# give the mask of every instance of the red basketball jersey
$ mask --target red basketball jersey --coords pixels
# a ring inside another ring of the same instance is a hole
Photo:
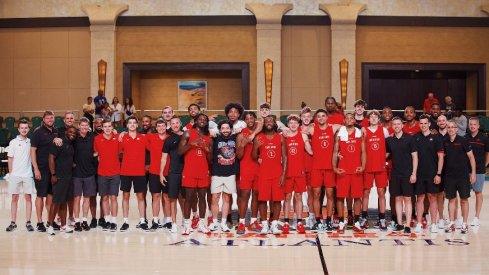
[[[306,153],[304,156],[304,164],[305,170],[306,172],[310,172],[312,169],[313,160],[313,156]],[[299,127],[299,133],[302,133],[302,127]],[[309,137],[310,139],[310,136]]]
[[[298,132],[295,136],[286,138],[287,152],[287,176],[292,177],[304,175],[305,171],[305,165],[304,167],[305,159],[304,161],[306,153],[305,149],[305,145],[304,141],[300,132]]]
[[[344,123],[344,115],[338,112],[334,114],[329,116],[328,114],[327,124],[338,124],[343,125]]]
[[[253,147],[253,143],[248,143],[245,148],[244,154],[241,160],[240,161],[240,175],[243,176],[250,175],[254,175],[258,172],[259,166],[258,162],[252,159],[251,156],[251,152]],[[253,133],[247,128],[243,128],[241,132],[244,136],[249,136]]]
[[[184,154],[184,170],[183,168],[182,176],[189,178],[199,178],[204,179],[209,176],[209,165],[207,159],[207,152],[199,147],[192,147]],[[188,130],[190,134],[187,144],[199,138],[200,136],[196,129],[192,128]],[[202,136],[202,138],[206,143],[210,143],[210,136]]]
[[[421,131],[420,129],[419,122],[416,121],[414,125],[411,127],[409,127],[407,123],[404,124],[402,130],[405,133],[411,135],[413,135]]]
[[[279,134],[275,133],[271,139],[267,138],[266,134],[260,133],[257,137],[263,141],[263,144],[259,147],[260,157],[262,161],[260,167],[260,173],[259,175],[261,179],[270,179],[280,177],[282,174],[281,137]]]
[[[334,138],[333,127],[328,124],[326,130],[321,130],[317,124],[314,127],[314,134],[311,142],[313,153],[313,162],[312,169],[332,169],[332,158],[334,143]]]
[[[339,141],[339,152],[343,157],[338,161],[338,165],[337,167],[345,170],[345,174],[354,174],[357,167],[361,167],[361,149],[362,137],[355,137],[355,131],[348,135],[348,141]]]
[[[373,133],[367,126],[366,131],[366,141],[365,139],[366,147],[366,152],[367,156],[365,172],[378,172],[386,170],[386,159],[385,157],[386,153],[385,136],[384,131],[384,127],[379,125]]]

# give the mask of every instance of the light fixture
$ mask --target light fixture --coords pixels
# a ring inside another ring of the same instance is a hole
[[[272,89],[273,69],[273,62],[271,59],[267,59],[264,61],[265,77],[265,83],[266,97],[266,101],[271,107]]]
[[[343,110],[347,109],[346,108],[347,89],[348,69],[348,62],[346,59],[342,59],[339,63],[340,69],[340,77],[341,97],[341,105]]]
[[[105,95],[106,74],[107,64],[107,62],[102,59],[98,62],[98,70],[99,86],[99,90],[103,91],[102,92],[102,95]]]

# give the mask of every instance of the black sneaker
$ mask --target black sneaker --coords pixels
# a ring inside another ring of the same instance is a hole
[[[324,227],[322,223],[320,222],[316,222],[311,229],[312,232],[320,232],[324,230]]]
[[[172,223],[170,222],[168,222],[164,224],[163,227],[167,229],[171,229],[172,227]]]
[[[141,224],[141,220],[137,225],[136,223],[136,228],[140,228]],[[145,220],[146,226],[148,224],[148,220],[146,218]]]
[[[158,225],[159,230],[160,229],[165,228],[166,224],[160,223]]]
[[[89,231],[91,227],[88,225],[87,221],[83,221],[82,223],[82,227],[84,231]]]
[[[98,226],[102,227],[103,229],[105,226],[106,222],[104,218],[102,216],[98,221]],[[92,218],[90,225],[90,228],[96,228],[97,226],[97,220],[96,218]]]
[[[404,229],[404,233],[409,234],[411,233],[411,231],[410,227],[407,227],[407,225]]]
[[[151,228],[148,229],[151,231],[156,231],[159,227],[159,223],[156,223],[153,221]]]
[[[17,224],[16,226],[15,222],[12,221],[8,227],[6,229],[7,232],[11,232],[15,230],[17,228]]]
[[[123,232],[127,231],[129,227],[129,224],[125,223],[122,223],[124,224],[120,227],[120,231]]]
[[[106,223],[110,225],[110,231],[112,232],[116,232],[117,230],[117,225],[114,223]]]
[[[46,228],[43,222],[39,222],[38,224],[37,222],[36,229],[39,232],[46,232]]]
[[[393,230],[399,232],[404,230],[404,226],[405,225],[397,224],[395,230]]]
[[[55,231],[60,231],[60,226],[55,222],[54,221],[52,226]]]
[[[149,227],[147,223],[140,223],[139,226],[139,228],[145,231],[149,231]]]
[[[34,229],[30,221],[26,222],[26,225],[25,225],[28,232],[33,232],[34,230]]]
[[[326,232],[332,232],[333,230],[333,226],[331,220],[330,222],[326,222],[325,227]]]
[[[75,222],[74,229],[74,231],[79,232],[81,232],[83,230],[81,226],[80,222]]]
[[[111,229],[111,223],[107,222],[106,222],[102,229],[104,230],[102,231],[107,231]]]

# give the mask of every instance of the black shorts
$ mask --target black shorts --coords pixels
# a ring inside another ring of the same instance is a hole
[[[96,177],[98,178],[97,186],[100,196],[118,196],[119,192],[120,184],[120,177],[119,175],[115,175],[113,176],[100,176]]]
[[[132,187],[133,185],[134,187],[134,193],[143,193],[147,191],[148,184],[147,183],[146,176],[125,176],[121,175],[120,177],[121,183],[120,190],[124,192],[130,192]]]
[[[56,184],[52,186],[53,198],[53,203],[64,203],[73,199],[73,183],[72,178],[57,178],[57,182]]]
[[[445,195],[447,199],[452,199],[456,198],[457,192],[457,190],[461,199],[466,199],[470,197],[471,186],[470,182],[470,178],[467,176],[468,177],[456,178],[446,177],[444,178],[445,188]]]
[[[149,191],[152,193],[160,193],[162,192],[167,193],[167,187],[162,185],[160,181],[160,177],[159,175],[151,174],[150,172],[149,177]]]
[[[390,195],[394,197],[401,196],[407,197],[412,196],[414,196],[415,192],[414,191],[415,189],[414,184],[409,183],[409,178],[400,177],[392,176],[389,185],[389,189]]]
[[[184,196],[185,198],[185,188],[182,187],[182,174],[169,174],[167,177],[167,182],[166,184],[168,188],[168,194],[169,198],[173,199],[177,199],[179,194],[181,194],[183,198]]]
[[[417,178],[417,181],[415,185],[415,191],[416,195],[421,195],[430,193],[431,194],[436,194],[440,192],[441,192],[442,188],[441,187],[441,183],[439,184],[435,184],[434,181],[434,177],[432,178]]]
[[[39,180],[34,179],[35,181],[35,186],[37,193],[37,197],[43,197],[43,198],[53,194],[51,180],[51,174],[48,167],[47,169],[42,169],[40,170],[41,176],[41,180],[37,181]]]

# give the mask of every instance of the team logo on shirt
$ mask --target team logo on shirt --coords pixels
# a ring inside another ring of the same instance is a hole
[[[297,148],[295,147],[290,147],[289,149],[289,153],[292,155],[296,155],[297,153]]]
[[[200,157],[201,155],[202,157],[203,153],[201,149],[199,148],[197,148],[196,151],[196,155]]]
[[[268,153],[267,154],[268,158],[272,159],[276,157],[276,155],[275,151],[271,150],[270,150],[266,152]]]
[[[321,143],[321,147],[324,148],[328,148],[329,144],[328,140],[322,140]]]
[[[379,150],[380,147],[378,143],[377,142],[373,142],[371,145],[371,149],[375,151]]]
[[[349,144],[347,147],[347,151],[350,152],[355,152],[356,148],[357,147],[353,144]]]

